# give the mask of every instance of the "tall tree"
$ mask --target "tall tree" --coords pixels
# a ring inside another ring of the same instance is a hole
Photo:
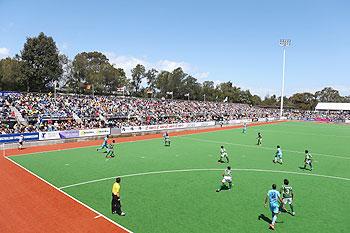
[[[139,91],[142,80],[145,76],[145,67],[143,65],[139,64],[137,64],[136,67],[131,70],[132,80],[132,85],[134,89],[135,94],[138,95],[139,93]]]
[[[184,98],[188,99],[187,94],[189,94],[189,97],[194,100],[198,100],[202,99],[200,95],[201,95],[201,89],[202,87],[200,83],[198,83],[197,79],[189,75],[187,77],[186,76],[182,82],[181,95],[183,96],[180,98]]]
[[[147,81],[148,89],[152,91],[153,92],[154,92],[156,84],[156,80],[158,71],[157,70],[152,68],[153,69],[148,70],[145,74],[144,76],[146,77]]]
[[[36,37],[28,38],[21,53],[21,57],[23,61],[22,71],[25,78],[25,81],[28,91],[44,91],[49,90],[52,85],[54,81],[58,81],[59,78],[63,72],[61,65],[59,61],[59,55],[57,47],[52,37],[48,37],[42,32]]]
[[[289,99],[289,101],[293,104],[295,108],[299,109],[308,110],[313,110],[315,107],[317,103],[317,101],[314,94],[306,92],[302,93],[297,93],[292,95]]]
[[[23,62],[16,58],[8,58],[10,57],[0,60],[0,90],[4,90],[19,91],[24,90],[23,80],[24,76],[22,75],[21,71],[23,64]]]
[[[334,89],[330,87],[326,87],[320,91],[318,91],[315,93],[316,99],[320,102],[341,102],[342,100],[341,95],[340,97],[339,91]]]
[[[76,55],[73,61],[73,78],[69,81],[69,85],[72,89],[79,90],[80,92],[84,91],[84,86],[80,84],[85,83],[89,85],[87,86],[93,85],[94,90],[98,93],[106,93],[111,91],[116,88],[119,83],[123,83],[126,80],[124,71],[118,70],[112,66],[109,62],[108,58],[100,52],[93,51],[95,52],[83,52]]]
[[[205,99],[209,101],[215,101],[216,99],[216,93],[214,83],[213,81],[204,81],[202,84],[202,96],[204,100],[204,96],[205,94]]]

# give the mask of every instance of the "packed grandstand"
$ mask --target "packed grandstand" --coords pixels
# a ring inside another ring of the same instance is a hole
[[[139,98],[115,96],[102,96],[58,94],[54,96],[50,93],[13,93],[0,97],[0,108],[1,134],[19,133],[43,131],[49,131],[96,128],[111,127],[119,127],[181,123],[215,121],[223,124],[231,120],[244,119],[275,118],[279,118],[279,109],[273,108],[265,108],[243,104],[202,101],[192,101],[165,99],[147,98]],[[348,112],[336,111],[326,111],[318,112],[314,111],[288,110],[284,110],[284,116],[289,119],[300,120],[313,120],[334,121],[341,122],[350,119],[350,115]]]

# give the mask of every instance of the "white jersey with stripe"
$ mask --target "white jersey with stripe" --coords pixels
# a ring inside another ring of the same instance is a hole
[[[232,170],[230,169],[225,169],[224,174],[224,176],[232,177]]]

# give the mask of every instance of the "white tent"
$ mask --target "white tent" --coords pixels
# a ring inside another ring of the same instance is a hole
[[[323,111],[325,110],[336,111],[350,111],[350,103],[318,103],[314,110],[319,111],[319,110]]]

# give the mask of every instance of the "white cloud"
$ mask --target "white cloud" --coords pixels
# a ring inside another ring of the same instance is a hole
[[[10,56],[10,50],[8,48],[2,47],[4,48],[0,48],[0,59],[5,58]]]
[[[156,69],[161,70],[172,71],[177,68],[180,67],[187,73],[191,73],[191,65],[185,62],[181,62],[166,60],[160,60],[154,64]]]
[[[201,81],[209,76],[209,72],[200,72],[197,68],[186,62],[182,61],[174,61],[166,59],[160,60],[153,62],[146,59],[148,58],[139,58],[131,56],[116,55],[115,53],[109,52],[105,52],[105,53],[109,60],[111,64],[118,68],[123,68],[129,78],[131,75],[131,70],[138,64],[144,65],[146,69],[154,68],[159,71],[163,70],[168,71],[172,71],[177,68],[180,67],[187,73],[194,76],[200,81]]]

